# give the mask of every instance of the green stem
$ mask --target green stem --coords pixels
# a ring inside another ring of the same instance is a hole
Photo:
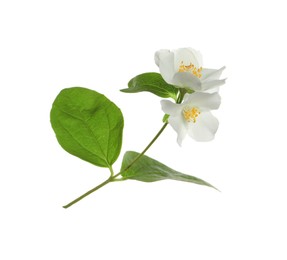
[[[110,171],[110,178],[113,177],[114,173],[112,166],[112,165],[108,167]]]
[[[164,123],[164,124],[160,130],[152,140],[147,146],[133,161],[124,169],[114,176],[114,178],[115,178],[121,174],[122,173],[129,169],[136,161],[142,157],[145,153],[152,145],[158,138],[164,130],[168,124],[169,123]]]
[[[182,103],[185,93],[186,95],[186,90],[184,88],[180,88],[179,90],[179,94],[177,99],[176,102],[178,104]]]
[[[97,186],[90,190],[71,202],[64,206],[62,207],[64,208],[68,208],[74,204],[78,202],[87,196],[104,186],[111,182],[118,181],[122,180],[120,179],[116,179],[116,177],[117,177],[130,168],[136,161],[142,157],[145,153],[152,145],[158,138],[164,130],[168,124],[169,123],[165,123],[156,135],[143,151],[129,164],[126,168],[115,175],[114,174],[112,167],[113,166],[109,166],[109,169],[111,174],[109,178],[105,181]]]
[[[79,197],[71,202],[64,206],[62,207],[64,208],[68,208],[74,204],[81,200],[90,194],[94,192],[104,186],[111,182],[112,182],[112,178],[111,177],[99,185],[90,190]]]

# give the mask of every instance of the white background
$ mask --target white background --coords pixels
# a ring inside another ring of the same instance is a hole
[[[0,2],[0,56],[1,118],[0,233],[0,259],[86,259],[138,259],[194,259],[198,260],[287,259],[286,166],[286,53],[286,11],[283,0],[264,1],[223,1],[155,1],[71,1],[4,1]],[[110,184],[67,210],[61,206],[108,178],[107,169],[95,167],[65,152],[58,144],[49,123],[49,114],[52,102],[62,88],[77,86],[87,87],[103,93],[120,107],[125,117],[123,149],[114,169],[119,169],[123,153],[128,150],[141,151],[161,127],[162,114],[158,97],[148,93],[126,94],[119,92],[133,76],[144,72],[159,71],[152,58],[157,49],[185,47],[189,46],[202,51],[205,67],[214,68],[227,67],[223,75],[229,79],[221,89],[222,104],[216,115],[220,121],[220,127],[214,141],[207,143],[199,143],[187,138],[181,148],[177,145],[175,132],[169,127],[147,154],[175,169],[204,179],[219,188],[221,192],[205,187],[187,183],[167,181],[149,184],[131,181]]]

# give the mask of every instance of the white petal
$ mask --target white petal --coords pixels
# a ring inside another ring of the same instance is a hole
[[[202,73],[201,71],[202,75],[201,79],[202,81],[209,80],[207,81],[214,80],[218,80],[220,77],[222,73],[225,68],[225,66],[219,69],[220,70],[213,69],[209,69],[203,68]]]
[[[162,50],[157,51],[154,56],[155,62],[157,66],[159,66],[159,62],[160,58],[161,55],[165,55],[169,53],[170,53],[170,51],[166,49],[162,49]]]
[[[226,83],[225,82],[226,79],[222,79],[224,80],[214,80],[210,81],[202,82],[202,91],[210,90],[211,89],[216,88]]]
[[[187,124],[181,115],[177,116],[170,116],[168,120],[169,123],[172,127],[177,133],[178,134],[177,139],[178,144],[181,146],[183,139],[186,137],[187,133]]]
[[[204,93],[209,93],[210,94],[214,93],[218,93],[220,88],[219,87],[215,87],[204,91]]]
[[[218,128],[219,124],[218,120],[209,112],[202,112],[198,117],[195,123],[191,122],[188,125],[188,135],[197,141],[210,141],[213,139],[216,132]]]
[[[164,113],[172,116],[180,115],[181,111],[181,109],[182,105],[176,104],[168,100],[161,100],[161,106]]]
[[[189,72],[179,72],[175,73],[172,79],[172,84],[178,86],[178,87],[189,88],[196,91],[200,91],[202,90],[201,85],[201,81],[195,76]]]
[[[171,84],[172,83],[171,80],[175,72],[174,69],[174,53],[173,53],[168,50],[160,50],[155,53],[155,62],[158,66],[161,74],[164,79],[166,82]]]
[[[174,62],[175,60],[175,71],[178,71],[179,67],[181,64],[182,61],[184,65],[188,65],[191,63],[198,68],[202,67],[202,57],[199,51],[197,51],[191,48],[179,48],[181,49],[174,50],[175,57]]]
[[[211,93],[203,93],[197,92],[190,94],[186,94],[186,98],[187,97],[184,102],[185,103],[189,103],[193,106],[199,107],[200,111],[204,111],[208,110],[217,109],[219,108],[221,102],[221,98],[219,94],[218,93],[214,93],[210,94]]]

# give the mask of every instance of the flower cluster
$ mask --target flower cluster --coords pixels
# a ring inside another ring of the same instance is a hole
[[[208,69],[202,67],[202,58],[199,52],[191,48],[182,48],[173,51],[167,50],[160,50],[155,53],[155,62],[159,68],[161,74],[163,78],[167,83],[179,88],[182,96],[176,103],[166,100],[161,101],[162,110],[168,115],[168,122],[178,134],[177,140],[180,146],[184,138],[188,135],[197,141],[209,141],[213,139],[219,124],[217,119],[211,114],[210,110],[218,109],[220,105],[221,100],[218,93],[219,87],[225,83],[225,79],[219,79],[225,67],[218,69]]]

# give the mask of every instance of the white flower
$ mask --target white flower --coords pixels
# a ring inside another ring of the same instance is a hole
[[[218,93],[202,93],[197,92],[185,95],[184,100],[182,104],[176,104],[168,100],[162,100],[161,103],[162,109],[165,113],[169,115],[168,122],[178,134],[177,141],[180,146],[183,140],[187,134],[191,137],[197,141],[209,141],[213,139],[216,132],[218,128],[219,123],[217,119],[211,114],[210,110],[216,109],[220,106],[221,99]]]
[[[155,62],[159,68],[161,74],[164,80],[168,83],[180,88],[189,88],[195,91],[200,92],[216,92],[219,86],[223,85],[225,83],[225,79],[219,79],[223,70],[226,68],[224,66],[218,70],[214,69],[207,69],[202,67],[202,58],[200,52],[197,51],[191,48],[181,48],[173,51],[167,50],[160,50],[155,53]]]

